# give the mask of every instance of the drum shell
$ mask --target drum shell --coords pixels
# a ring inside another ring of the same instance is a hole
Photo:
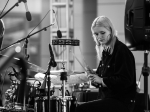
[[[29,106],[29,105],[33,107],[34,109],[34,98],[36,95],[37,88],[30,84],[31,83],[26,83],[25,97],[25,104]],[[17,95],[20,94],[18,92],[20,85],[18,85],[17,89],[14,94],[15,96],[15,100],[14,98],[16,106],[17,104],[22,105],[23,105],[22,102],[23,98],[21,98]]]

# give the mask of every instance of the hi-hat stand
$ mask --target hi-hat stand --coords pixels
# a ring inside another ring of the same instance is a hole
[[[144,89],[145,103],[145,112],[150,112],[148,109],[149,109],[148,106],[148,99],[149,101],[148,92],[148,75],[149,77],[150,68],[148,66],[148,55],[149,51],[147,49],[144,53],[144,63],[142,69],[142,73],[144,77]]]
[[[63,67],[62,68],[63,70],[60,75],[60,79],[62,82],[62,98],[60,98],[60,99],[62,103],[62,112],[67,112],[66,107],[66,103],[67,99],[65,95],[66,90],[65,87],[67,79],[67,73],[65,69],[64,63],[62,62]],[[75,46],[79,46],[79,40],[73,39],[54,39],[53,41],[52,39],[52,44],[55,45],[63,45],[63,48],[65,44],[65,46],[68,45]],[[64,57],[64,52],[63,54],[63,59]]]

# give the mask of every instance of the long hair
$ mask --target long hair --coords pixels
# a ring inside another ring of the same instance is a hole
[[[110,18],[109,20],[106,16],[100,16],[96,18],[95,18],[91,26],[92,36],[95,42],[96,42],[96,46],[95,46],[99,61],[100,59],[101,61],[101,56],[103,49],[102,45],[98,42],[93,32],[93,28],[97,26],[100,27],[104,27],[109,31],[111,32],[111,40],[113,40],[113,37],[117,37],[117,34],[113,25],[111,21],[110,22]]]

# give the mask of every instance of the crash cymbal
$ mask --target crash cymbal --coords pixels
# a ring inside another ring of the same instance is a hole
[[[32,71],[37,72],[45,73],[47,71],[38,66],[32,63],[28,62],[27,63],[28,69]]]
[[[68,74],[66,83],[69,84],[76,84],[83,83],[89,81],[87,76],[86,73],[81,73],[79,74],[69,75]],[[58,85],[62,84],[62,81],[60,79],[60,75],[50,75],[51,79],[51,82],[56,85]],[[39,73],[38,72],[35,76],[35,78],[41,81],[44,80],[45,74]]]
[[[38,66],[34,64],[27,61],[27,65],[28,69],[32,71],[37,72],[45,73],[47,71]],[[12,62],[14,63],[11,63],[18,66],[17,63],[19,60],[19,58],[16,58],[14,57]],[[0,59],[7,58],[10,56],[0,54]]]

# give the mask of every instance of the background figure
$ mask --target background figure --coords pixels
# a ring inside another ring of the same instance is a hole
[[[111,22],[107,17],[103,16],[98,16],[93,22],[91,28],[92,33],[94,41],[96,42],[96,47],[97,55],[99,60],[99,64],[96,72],[92,71],[89,67],[85,68],[88,70],[87,75],[90,80],[95,87],[99,88],[100,95],[101,95],[99,100],[96,100],[88,102],[78,106],[76,109],[76,112],[128,112],[132,112],[134,105],[136,93],[136,76],[135,65],[135,61],[134,57],[132,53],[127,47],[127,46],[120,41],[119,41],[117,37],[116,32]]]

